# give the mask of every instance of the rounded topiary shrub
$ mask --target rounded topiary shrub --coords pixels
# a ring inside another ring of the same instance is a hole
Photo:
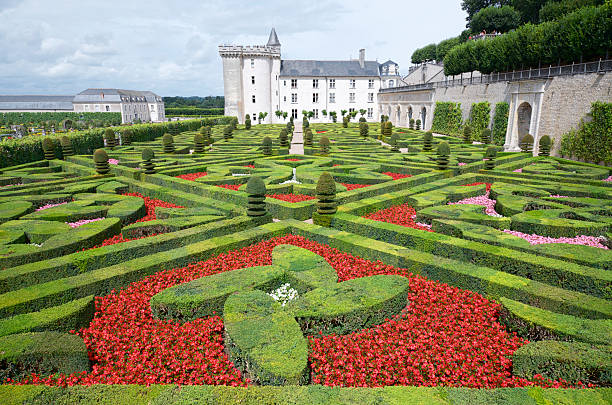
[[[421,120],[419,119],[417,119],[415,123],[416,125],[416,130],[420,130],[421,128]]]
[[[262,151],[265,156],[271,156],[272,154],[272,141],[270,137],[264,137],[263,141],[262,142]]]
[[[194,135],[194,153],[198,154],[203,153],[204,153],[205,149],[205,140],[204,135],[200,134],[202,133],[198,133]]]
[[[539,143],[539,156],[548,156],[550,155],[551,145],[551,138],[547,135],[545,135],[540,138]]]
[[[390,138],[389,144],[391,145],[391,151],[394,152],[400,152],[399,148],[398,143],[399,136],[396,134],[392,134]]]
[[[437,157],[436,161],[439,170],[445,170],[449,167],[450,146],[446,141],[442,141],[438,146],[437,151]]]
[[[281,148],[287,148],[289,147],[287,130],[284,128],[280,130],[279,137],[279,143]]]
[[[330,151],[330,143],[329,139],[325,136],[321,136],[319,140],[320,153],[324,155],[327,155]]]
[[[359,130],[360,134],[363,138],[367,138],[369,133],[369,128],[367,123],[365,122],[360,122],[359,126]]]
[[[465,125],[463,129],[463,141],[466,143],[471,143],[471,132],[472,134],[471,128],[469,125]]]
[[[313,134],[310,128],[307,128],[304,133],[304,146],[308,147],[312,147],[313,145]]]
[[[56,159],[55,158],[54,143],[52,139],[48,137],[44,137],[42,141],[42,146],[45,159],[50,160]]]
[[[265,184],[261,178],[257,176],[252,176],[249,180],[246,187],[246,191],[248,195],[247,211],[247,215],[253,217],[262,216],[266,214],[265,197],[266,199],[266,188]]]
[[[223,131],[223,135],[225,140],[228,140],[232,138],[232,135],[233,129],[231,125],[228,125],[224,127]]]
[[[433,141],[433,135],[431,131],[427,131],[423,136],[423,151],[427,152],[432,150],[433,146],[432,147]]]
[[[482,130],[481,137],[481,141],[483,144],[487,144],[491,143],[491,130],[488,128],[486,128]]]
[[[304,118],[303,121],[303,128],[309,128],[309,122],[307,118]]]
[[[62,149],[63,156],[65,157],[74,155],[74,153],[70,139],[66,136],[62,136],[61,138],[60,136],[60,142]]]
[[[415,119],[411,118],[410,117],[409,124],[409,129],[414,129],[415,127]]]
[[[110,169],[108,161],[108,156],[106,152],[102,149],[98,149],[94,152],[93,156],[95,167],[96,172],[99,174],[106,174],[110,172]]]
[[[384,139],[385,138],[390,138],[392,134],[393,129],[393,125],[390,121],[386,121],[385,124],[383,134],[383,141]]]
[[[493,146],[491,146],[486,149],[485,154],[484,156],[485,160],[484,168],[487,170],[492,170],[495,166],[495,159],[497,155],[497,148]]]
[[[168,133],[165,133],[162,138],[163,152],[166,153],[173,153],[175,150],[173,143],[174,143],[174,139],[172,135]]]
[[[142,161],[143,159],[142,165],[145,174],[154,174],[155,172],[155,168],[154,164],[152,160],[155,156],[153,150],[150,148],[145,148],[142,152]]]
[[[112,149],[116,146],[116,137],[114,132],[111,128],[107,128],[104,133],[104,138],[106,142],[106,146]]]
[[[133,134],[132,130],[130,129],[125,129],[121,134],[121,141],[122,145],[131,145]]]
[[[349,118],[348,116],[344,116],[343,118],[342,125],[343,128],[348,128]]]
[[[359,122],[362,123],[368,122],[367,121],[363,116],[359,118]]]
[[[323,172],[318,179],[316,187],[317,205],[317,213],[324,215],[334,214],[337,210],[337,203],[335,199],[336,195],[336,185],[333,176],[327,172]]]
[[[245,129],[251,129],[252,124],[251,121],[250,117],[247,113],[245,120]]]
[[[534,139],[532,135],[528,134],[525,134],[520,141],[519,146],[522,152],[526,152],[527,153],[532,152],[533,148]]]

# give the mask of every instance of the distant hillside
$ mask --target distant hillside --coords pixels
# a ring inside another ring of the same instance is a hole
[[[224,108],[224,96],[213,96],[201,97],[197,96],[183,97],[175,96],[177,97],[162,97],[166,108],[184,108],[188,107],[203,108]]]

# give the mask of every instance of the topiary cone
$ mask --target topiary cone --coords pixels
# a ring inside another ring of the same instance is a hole
[[[62,148],[62,152],[64,157],[74,155],[74,153],[70,139],[66,136],[62,136],[60,139],[60,143]]]
[[[104,137],[106,141],[106,146],[108,147],[112,150],[116,145],[116,139],[114,131],[111,128],[107,128],[104,133]]]
[[[311,147],[313,146],[313,135],[311,130],[308,127],[304,133],[304,146]]]
[[[152,160],[155,156],[153,150],[150,148],[145,148],[142,152],[142,157],[143,161],[141,165],[143,167],[145,175],[146,174],[152,174],[156,173],[154,164]]]
[[[288,140],[287,130],[284,128],[282,129],[281,130],[279,136],[279,143],[281,148],[285,148],[289,147]]]
[[[538,156],[548,156],[550,155],[551,143],[551,138],[547,135],[545,135],[540,138],[539,145],[539,152]]]
[[[198,154],[203,153],[204,153],[205,149],[205,140],[203,135],[199,133],[198,133],[194,135],[194,153]]]
[[[481,134],[481,142],[484,144],[489,144],[491,141],[491,130],[488,128],[484,128]]]
[[[232,133],[233,129],[231,125],[228,125],[224,127],[223,132],[224,139],[228,140],[232,138]]]
[[[110,167],[108,161],[108,156],[106,152],[102,149],[98,149],[94,152],[93,156],[96,172],[99,174],[106,174],[110,172]]]
[[[437,157],[436,161],[439,170],[445,170],[449,167],[450,146],[446,141],[442,141],[438,146],[437,151]]]
[[[129,129],[127,129],[122,132],[121,137],[122,145],[131,145],[132,137],[132,131]]]
[[[54,144],[51,138],[47,137],[44,137],[42,141],[42,146],[45,159],[50,160],[51,160],[55,159]]]
[[[484,166],[485,170],[492,170],[495,166],[495,159],[497,154],[497,150],[495,147],[491,146],[486,149],[484,157],[486,159],[485,162]]]
[[[263,141],[262,142],[262,151],[265,156],[271,156],[272,154],[272,141],[270,137],[264,137]]]
[[[330,149],[330,142],[328,138],[324,136],[321,136],[319,140],[320,153],[324,155],[326,155],[329,153]]]
[[[174,138],[171,134],[167,133],[165,134],[164,134],[162,138],[163,152],[166,153],[174,153],[175,149],[173,143]]]
[[[398,145],[398,136],[397,134],[393,134],[390,139],[391,151],[394,152],[400,152]]]
[[[369,128],[367,123],[363,122],[362,121],[359,125],[360,134],[363,138],[367,138],[369,132]]]
[[[427,152],[432,150],[433,136],[432,132],[430,131],[428,131],[424,134],[423,139],[423,151]]]
[[[532,152],[534,139],[533,138],[530,134],[525,134],[521,140],[519,145],[521,149],[522,152],[527,152],[525,153]]]
[[[249,180],[246,187],[246,191],[248,195],[247,210],[247,215],[251,217],[255,217],[262,216],[266,214],[266,207],[265,203],[266,193],[266,188],[265,184],[261,178],[257,176],[252,176]]]
[[[467,124],[464,128],[463,133],[463,139],[465,143],[471,143],[471,127],[468,125]]]
[[[335,199],[336,195],[336,186],[332,175],[327,172],[323,172],[319,177],[316,188],[317,204],[317,213],[324,215],[330,215],[336,213],[337,209],[337,203]]]

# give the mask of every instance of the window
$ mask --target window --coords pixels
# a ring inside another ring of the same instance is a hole
[[[99,112],[100,110],[100,105],[98,104],[96,104],[95,107],[96,112]]]
[[[291,87],[292,89],[296,89],[297,87],[297,79],[291,79]]]
[[[284,103],[285,102],[286,102],[287,99],[285,95],[283,98]]]
[[[331,103],[335,103],[335,93],[330,93],[329,96],[329,102]]]
[[[368,108],[367,111],[367,118],[373,118],[373,108]]]
[[[356,83],[355,79],[350,79],[349,82],[349,88],[354,89],[355,89]]]
[[[315,109],[313,110],[314,114],[314,118],[317,119],[319,118],[319,110],[317,109]]]
[[[335,79],[330,79],[329,82],[329,88],[331,89],[335,89]]]
[[[373,89],[374,87],[374,79],[369,79],[368,84],[368,88]]]
[[[252,102],[255,103],[256,101],[256,96],[254,95],[252,95]]]
[[[374,93],[368,93],[368,102],[374,102]]]
[[[87,104],[85,106],[85,111],[89,111],[90,110],[90,106],[91,105]]]
[[[355,93],[349,93],[349,101],[350,103],[354,103],[355,101]]]
[[[319,87],[319,80],[317,79],[313,79],[313,87],[314,89],[318,89]]]
[[[297,93],[292,93],[291,96],[291,102],[293,103],[297,103]]]
[[[254,60],[252,57],[250,60],[251,68],[254,68]]]
[[[313,93],[313,103],[318,103],[319,101],[319,94],[317,93]]]
[[[393,80],[389,80],[389,87],[393,87],[394,85],[394,81]]]
[[[351,113],[355,111],[355,108],[349,108],[349,113]]]
[[[286,80],[283,81],[283,86],[287,87],[286,86]]]
[[[254,86],[255,83],[255,76],[251,76],[251,81]]]
[[[291,116],[295,119],[299,118],[298,117],[298,113],[297,109],[292,109],[291,112]]]
[[[106,104],[105,109],[107,112],[110,112],[110,107],[111,106],[107,105]],[[154,109],[154,105],[151,106],[152,112]]]

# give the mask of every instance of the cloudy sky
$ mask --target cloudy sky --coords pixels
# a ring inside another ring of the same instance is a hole
[[[345,59],[357,57],[359,48],[366,48],[366,59],[382,62],[391,59],[399,63],[402,73],[407,73],[413,49],[456,35],[464,28],[466,15],[460,8],[460,0],[433,0],[425,1],[389,0],[384,2],[360,0],[237,1],[233,0],[120,0],[0,0],[0,94],[73,94],[90,87],[112,87],[141,90],[151,90],[163,96],[223,95],[222,65],[217,51],[220,44],[254,45],[266,43],[271,27],[275,27],[282,45],[281,54],[283,59]]]

